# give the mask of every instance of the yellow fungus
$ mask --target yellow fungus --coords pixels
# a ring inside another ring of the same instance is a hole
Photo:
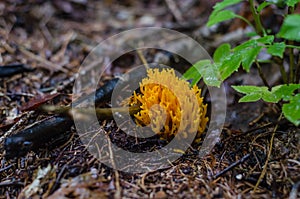
[[[198,138],[204,131],[209,118],[206,116],[207,108],[207,104],[204,104],[201,96],[201,91],[196,85],[191,88],[189,83],[183,79],[178,78],[173,69],[163,69],[161,70],[157,69],[147,69],[147,77],[143,79],[140,85],[140,93],[134,93],[130,100],[130,106],[139,105],[140,107],[140,111],[134,115],[136,123],[141,126],[145,126],[150,124],[151,129],[162,138],[169,139],[175,136],[180,128],[184,137],[188,136],[188,133],[194,133],[197,131]]]

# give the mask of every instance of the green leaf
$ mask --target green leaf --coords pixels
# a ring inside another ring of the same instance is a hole
[[[283,58],[283,54],[285,50],[286,46],[284,42],[279,42],[281,43],[275,43],[272,45],[268,47],[267,48],[267,52],[272,55],[275,56],[279,56],[277,57]]]
[[[259,86],[244,85],[242,86],[232,86],[235,90],[241,93],[245,94],[249,94],[257,92],[263,92],[268,91],[268,88],[264,86],[259,87]]]
[[[213,57],[214,62],[217,63],[222,62],[228,55],[229,57],[230,52],[230,48],[231,48],[230,44],[226,43],[225,43],[221,45],[215,50]]]
[[[300,2],[300,0],[286,0],[286,4],[290,7],[294,7],[296,4]]]
[[[238,54],[232,54],[226,58],[221,64],[219,68],[219,70],[221,74],[221,79],[224,80],[230,76],[234,71],[237,71],[241,63],[242,59],[240,55]]]
[[[288,15],[285,19],[277,36],[283,38],[290,40],[300,41],[300,27],[299,23],[300,19],[300,14],[294,14],[292,15]]]
[[[290,103],[284,104],[282,108],[283,113],[286,118],[290,121],[297,126],[300,124],[300,94],[297,94],[290,99]]]
[[[219,87],[221,83],[220,79],[218,78],[219,76],[217,65],[213,64],[210,60],[201,60],[193,65],[183,76],[186,80],[192,79],[192,81],[191,85],[193,85],[197,83],[201,78],[202,76],[205,83],[210,86],[215,86]]]
[[[264,95],[269,93],[268,88],[263,86],[262,87],[254,86],[232,86],[235,90],[243,94],[247,94],[238,101],[241,102],[252,102],[257,101],[264,97]]]
[[[224,9],[225,8],[230,6],[233,5],[237,4],[243,0],[224,0],[224,1],[216,3],[214,7],[213,6],[214,11],[212,12],[217,12]]]
[[[248,73],[252,64],[255,60],[259,53],[263,47],[262,46],[258,46],[258,40],[256,39],[251,39],[234,48],[233,51],[234,56],[238,56],[242,58],[242,65],[245,71],[246,70]],[[265,38],[260,38],[260,41],[267,42],[268,42],[273,39],[270,37],[263,37]]]
[[[247,48],[252,48],[257,46],[257,39],[251,39],[237,46],[233,49],[234,52],[238,52],[243,50]]]
[[[250,70],[250,68],[252,64],[255,60],[259,53],[263,47],[261,46],[256,46],[258,47],[250,48],[246,49],[241,52],[242,59],[242,63],[243,69],[247,71],[248,73]]]
[[[193,66],[192,66],[183,74],[183,78],[187,80],[187,81],[191,80],[191,83],[190,83],[192,86],[198,83],[202,77],[198,70]]]
[[[286,101],[291,100],[289,99],[293,96],[296,89],[300,89],[300,84],[288,84],[290,85],[282,84],[284,85],[279,85],[272,88],[272,93],[276,96],[277,100],[278,101],[273,101],[276,103],[281,99],[285,100]]]
[[[260,100],[262,96],[262,94],[257,92],[258,93],[247,94],[249,95],[244,96],[241,98],[240,98],[239,102],[254,102]]]
[[[272,35],[268,35],[257,39],[257,42],[265,44],[270,44],[268,45],[272,44],[273,40],[274,42],[274,36]]]
[[[214,14],[210,15],[207,25],[209,27],[213,25],[224,21],[229,20],[236,17],[236,15],[233,11],[229,10],[222,10],[224,11],[220,11]]]
[[[262,93],[262,100],[264,100],[266,102],[275,103],[279,101],[278,95],[277,97],[274,93],[273,93],[269,91],[266,91]]]

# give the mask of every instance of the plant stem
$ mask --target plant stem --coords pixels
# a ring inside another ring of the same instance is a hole
[[[289,66],[290,66],[289,69],[290,70],[289,73],[289,83],[294,83],[294,67],[295,69],[294,64],[295,64],[294,62],[295,58],[294,60],[294,55],[293,48],[289,48],[289,63],[290,61]],[[288,41],[289,46],[290,45],[293,45],[293,41]]]
[[[294,64],[295,66],[294,59],[295,61],[294,57],[294,54],[293,49],[295,48],[289,48],[289,71],[290,69],[289,74],[289,83],[294,83],[295,78],[294,77],[294,67],[295,69]],[[294,13],[294,7],[290,6],[292,7],[288,7],[288,14],[290,14]],[[295,43],[292,41],[287,41],[287,44],[292,46]]]
[[[286,45],[286,48],[290,48],[299,49],[300,51],[300,46],[288,45]]]
[[[254,29],[256,28],[252,25],[254,24],[250,24],[252,23],[244,17],[240,15],[236,15],[236,17],[242,20],[248,24],[248,25]]]
[[[260,65],[258,61],[256,59],[255,62],[258,69],[259,75],[263,82],[265,86],[267,86],[270,91],[271,89],[271,88],[266,79],[263,73]]]
[[[296,72],[295,70],[296,79],[295,83],[300,83],[300,57],[298,54],[298,62],[296,66]]]
[[[276,64],[278,64],[280,71],[280,72],[282,76],[283,83],[286,84],[288,83],[287,74],[284,68],[283,64],[283,60],[275,56],[273,56],[273,59]]]
[[[255,23],[255,27],[257,34],[261,36],[265,36],[266,34],[266,33],[263,26],[262,25],[259,14],[256,9],[254,4],[254,0],[249,0],[250,6],[251,11],[254,18]]]

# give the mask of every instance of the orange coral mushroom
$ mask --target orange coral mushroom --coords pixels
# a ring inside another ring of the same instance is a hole
[[[206,115],[207,109],[207,104],[204,104],[201,96],[201,91],[196,85],[191,88],[189,83],[183,79],[177,77],[173,69],[163,69],[161,70],[157,69],[147,69],[147,77],[143,79],[140,85],[140,93],[134,93],[130,100],[130,106],[140,105],[140,111],[134,115],[137,124],[141,126],[150,125],[153,131],[157,134],[166,139],[172,138],[180,128],[184,133],[183,135],[187,136],[187,133],[198,132],[198,136],[204,132],[208,119]]]

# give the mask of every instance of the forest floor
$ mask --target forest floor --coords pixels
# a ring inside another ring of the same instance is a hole
[[[85,57],[103,40],[123,31],[141,27],[160,27],[172,29],[188,35],[198,41],[210,55],[222,42],[229,42],[234,46],[245,39],[243,31],[246,25],[237,20],[230,23],[225,23],[213,29],[208,29],[205,25],[215,1],[171,1],[139,1],[127,0],[123,1],[57,0],[52,1],[32,0],[27,2],[6,0],[0,2],[0,66],[15,64],[25,65],[33,70],[28,70],[22,73],[0,77],[0,148],[0,198],[145,198],[299,198],[300,176],[300,130],[285,120],[277,122],[281,113],[275,105],[261,102],[253,103],[236,103],[241,96],[231,89],[231,85],[243,84],[262,85],[255,68],[249,73],[239,71],[225,82],[227,101],[226,120],[219,140],[210,153],[200,159],[197,152],[201,149],[201,143],[195,143],[178,159],[166,168],[144,173],[129,173],[112,169],[91,155],[79,139],[74,126],[67,130],[70,135],[65,143],[59,146],[46,149],[41,146],[39,150],[27,152],[24,156],[12,158],[5,157],[4,140],[36,122],[53,114],[41,112],[38,108],[43,104],[60,105],[70,105],[72,98],[72,89],[80,67]],[[189,68],[189,64],[177,57],[160,50],[150,49],[142,52],[142,56],[137,51],[127,53],[112,62],[111,67],[101,76],[100,85],[118,75],[144,63],[143,57],[149,63],[162,57],[169,66],[179,70]],[[127,146],[122,136],[118,135],[118,128],[113,120],[106,119],[100,122],[104,130],[111,133],[110,137],[120,146]],[[268,78],[273,85],[280,81],[277,72],[270,71]],[[272,18],[271,14],[265,14],[266,23],[276,28],[276,20],[267,20]],[[205,103],[210,103],[208,93],[203,91]],[[246,4],[233,9],[246,12]],[[109,106],[109,100],[100,106]],[[269,71],[267,64],[263,69]],[[138,147],[144,143],[136,143]],[[259,179],[263,172],[263,178]]]

